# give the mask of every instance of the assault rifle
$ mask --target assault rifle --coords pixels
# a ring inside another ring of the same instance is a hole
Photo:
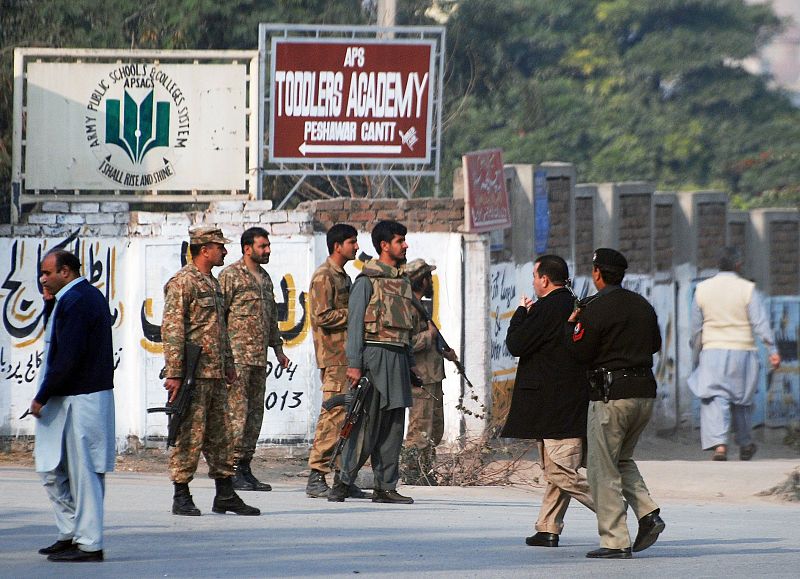
[[[437,350],[440,354],[451,349],[433,320],[430,314],[420,300],[413,296],[412,301],[413,305],[420,313],[424,321],[431,324],[436,329],[437,337]],[[457,359],[452,361],[456,367],[457,371],[463,378],[467,385],[473,390],[476,390],[466,375],[463,364]]]
[[[183,380],[174,401],[170,403],[168,393],[168,401],[164,407],[148,408],[147,413],[165,412],[168,418],[168,428],[167,447],[176,446],[177,435],[181,424],[188,414],[192,399],[195,385],[195,375],[200,356],[202,352],[202,347],[196,344],[188,342],[185,345],[185,370]],[[159,378],[164,378],[164,369]]]
[[[337,406],[346,405],[347,409],[337,442],[334,448],[332,456],[329,464],[332,471],[336,470],[335,465],[336,459],[343,449],[345,443],[349,437],[354,426],[359,422],[364,411],[364,400],[372,388],[372,384],[366,376],[362,376],[356,385],[346,393],[332,397],[323,403],[322,406],[325,410],[329,411]]]

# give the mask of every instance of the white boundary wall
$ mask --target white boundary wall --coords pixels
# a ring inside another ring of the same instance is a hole
[[[118,447],[124,449],[131,435],[140,439],[165,436],[167,419],[164,414],[146,414],[146,407],[164,405],[165,393],[157,376],[163,364],[160,344],[149,339],[154,325],[160,326],[163,309],[163,285],[181,266],[183,235],[117,238],[85,238],[75,235],[63,245],[80,256],[87,277],[107,296],[112,313],[117,312],[113,332],[116,361],[115,384]],[[314,269],[327,257],[324,234],[272,235],[272,257],[267,268],[274,282],[281,329],[287,339],[285,350],[293,364],[289,372],[271,373],[267,382],[268,408],[261,433],[262,442],[306,444],[313,436],[321,396],[310,331],[306,292]],[[34,419],[18,420],[35,394],[43,344],[41,317],[42,304],[36,279],[38,262],[43,254],[66,238],[0,237],[0,274],[4,282],[0,288],[0,301],[3,307],[3,326],[0,330],[0,435],[16,437],[34,434]],[[483,272],[488,268],[487,246],[483,236],[468,236],[466,243],[458,233],[408,233],[409,259],[421,257],[438,266],[435,273],[438,289],[434,313],[448,341],[466,363],[469,377],[475,385],[482,403],[485,396],[488,350],[481,304],[487,303]],[[464,421],[456,408],[462,388],[460,377],[449,363],[444,388],[446,439],[454,440],[465,428],[479,432],[482,425],[473,419]],[[228,246],[227,266],[242,256],[238,242],[242,227],[223,227],[225,234],[236,241]],[[368,233],[359,233],[361,250],[374,254]],[[355,278],[360,263],[349,263],[346,270]],[[464,302],[476,309],[464,316]],[[468,274],[462,295],[462,271]],[[140,212],[139,224],[147,219]],[[467,318],[466,329],[460,322]]]

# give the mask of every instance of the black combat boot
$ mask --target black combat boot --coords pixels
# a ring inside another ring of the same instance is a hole
[[[348,493],[347,498],[367,499],[372,497],[361,489],[361,488],[354,484],[350,484]],[[340,474],[337,470],[334,475],[334,486],[340,482]]]
[[[327,497],[330,490],[325,477],[325,473],[318,470],[312,469],[309,475],[306,490],[306,495],[311,498],[322,498]]]
[[[344,502],[349,495],[350,490],[350,486],[340,481],[336,481],[333,486],[329,491],[327,496],[327,500],[331,502]]]
[[[173,500],[172,513],[176,515],[187,516],[200,516],[201,512],[196,506],[189,491],[189,487],[188,483],[180,483],[174,482],[174,495]]]
[[[242,469],[242,465],[240,461],[236,461],[234,464],[234,474],[232,479],[233,489],[241,491],[251,491],[255,490],[252,484],[247,479]]]
[[[215,479],[216,489],[216,495],[213,502],[212,511],[219,514],[224,514],[227,512],[232,512],[236,514],[250,516],[256,516],[260,515],[260,509],[246,505],[238,495],[234,492],[232,476],[224,478]]]
[[[253,474],[251,470],[251,461],[243,459],[239,461],[238,467],[242,477],[250,486],[250,488],[241,490],[266,491],[271,491],[272,487],[268,483],[264,483],[258,480]],[[234,480],[234,488],[237,490]]]

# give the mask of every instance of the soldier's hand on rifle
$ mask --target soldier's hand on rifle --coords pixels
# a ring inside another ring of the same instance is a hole
[[[182,380],[179,378],[166,378],[164,384],[164,388],[168,391],[169,397],[168,402],[172,403],[177,395],[179,389],[181,385]]]
[[[568,319],[568,322],[575,322],[578,320],[581,310],[580,308],[575,308],[572,313]]]
[[[354,368],[348,367],[346,374],[346,378],[349,383],[351,388],[356,385],[362,376],[362,370],[359,368]]]
[[[442,352],[442,356],[449,361],[454,362],[458,360],[456,353],[453,349],[449,349]]]

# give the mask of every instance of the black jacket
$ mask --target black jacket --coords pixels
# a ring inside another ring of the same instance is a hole
[[[512,317],[506,339],[506,344],[510,353],[519,359],[510,411],[501,436],[530,439],[556,439],[584,437],[586,433],[586,426],[588,402],[588,384],[585,367],[572,359],[563,344],[564,325],[573,308],[573,297],[567,289],[561,288],[536,301],[528,312],[523,306],[518,308]]]
[[[577,323],[567,323],[564,338],[565,345],[576,361],[588,365],[590,370],[602,368],[609,370],[645,369],[647,376],[615,376],[609,399],[642,398],[654,398],[656,394],[656,383],[651,371],[653,363],[652,355],[661,349],[661,336],[656,313],[648,301],[637,293],[615,286],[606,286],[581,312]]]

